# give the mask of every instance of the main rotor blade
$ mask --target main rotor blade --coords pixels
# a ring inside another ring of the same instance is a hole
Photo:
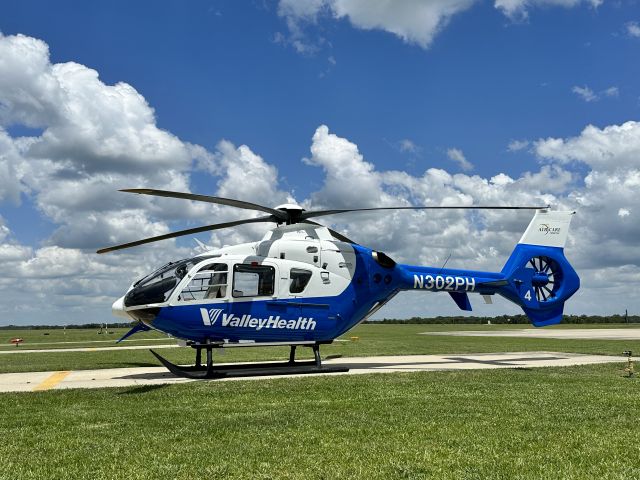
[[[235,221],[199,227],[177,231],[162,235],[147,238],[136,241],[105,248],[98,250],[96,253],[100,254],[158,241],[176,237],[208,231],[226,228],[246,224],[264,222],[276,222],[279,220],[271,216],[263,217]]]
[[[437,210],[441,209],[450,210],[459,209],[478,210],[485,209],[508,210],[532,210],[547,209],[551,206],[547,205],[545,206],[411,206],[389,207],[364,208],[356,209],[344,209],[322,210],[302,212],[300,218],[304,219],[322,216],[337,214],[352,212],[377,211],[392,210]]]
[[[337,239],[344,242],[353,244],[357,244],[357,243],[340,233],[330,228],[316,222],[308,220],[303,220],[303,223],[305,223],[323,227],[327,228],[332,235]]]
[[[199,201],[236,207],[244,209],[261,211],[272,214],[277,218],[282,220],[286,220],[288,216],[285,212],[249,202],[238,200],[212,196],[188,193],[151,189],[122,189],[121,192],[125,192],[164,197],[177,198]]]

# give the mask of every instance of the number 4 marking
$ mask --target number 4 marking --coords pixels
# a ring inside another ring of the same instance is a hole
[[[531,291],[527,290],[527,291],[524,296],[525,299],[529,301],[531,300]]]

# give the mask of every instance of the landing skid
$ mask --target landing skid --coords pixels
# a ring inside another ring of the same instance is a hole
[[[247,377],[273,375],[285,375],[304,374],[325,373],[348,372],[348,368],[340,366],[326,366],[322,365],[319,349],[319,345],[311,345],[314,352],[314,360],[306,361],[295,361],[296,346],[292,345],[288,362],[267,362],[248,364],[231,364],[214,366],[212,352],[215,345],[204,344],[192,346],[196,349],[196,365],[186,367],[175,365],[154,351],[150,351],[170,372],[177,376],[194,379],[214,379],[238,377]],[[206,350],[206,365],[201,364],[201,349]]]

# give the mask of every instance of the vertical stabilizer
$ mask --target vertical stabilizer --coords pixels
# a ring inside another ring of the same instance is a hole
[[[564,248],[567,238],[570,224],[574,211],[560,211],[538,210],[519,242],[521,244],[555,247]]]
[[[579,277],[564,255],[564,249],[572,216],[576,212],[538,210],[502,271],[510,283],[497,292],[520,305],[536,327],[559,323],[562,319],[564,302],[576,292],[580,285]]]

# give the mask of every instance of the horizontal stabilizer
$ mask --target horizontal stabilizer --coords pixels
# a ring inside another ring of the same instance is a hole
[[[490,281],[482,282],[478,284],[478,287],[500,287],[505,286],[509,284],[508,280],[496,280],[494,281]]]
[[[472,309],[468,295],[465,292],[451,291],[448,292],[459,308],[464,311],[472,311]]]

